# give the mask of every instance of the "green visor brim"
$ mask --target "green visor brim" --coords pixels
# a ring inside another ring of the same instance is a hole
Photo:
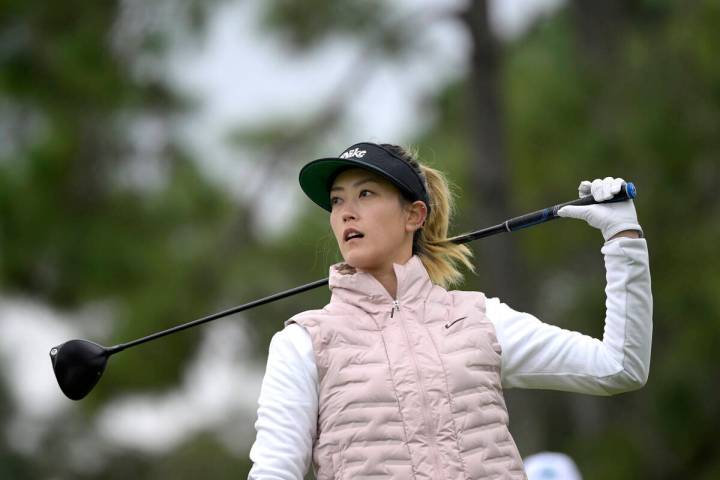
[[[411,190],[396,178],[373,165],[354,159],[324,158],[315,160],[305,165],[301,170],[299,176],[299,182],[302,189],[311,200],[324,209],[328,211],[332,210],[329,193],[332,182],[339,173],[349,168],[359,168],[371,171],[387,179],[405,193],[412,196]]]

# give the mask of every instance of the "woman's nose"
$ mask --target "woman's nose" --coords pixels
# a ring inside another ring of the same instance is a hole
[[[342,213],[342,218],[343,222],[347,222],[347,221],[352,219],[356,219],[356,215],[355,215],[354,211],[347,209]]]

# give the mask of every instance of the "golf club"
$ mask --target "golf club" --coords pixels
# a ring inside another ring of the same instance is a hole
[[[105,347],[90,341],[77,339],[68,341],[52,348],[50,352],[51,363],[58,383],[63,393],[72,400],[79,400],[85,397],[94,387],[102,376],[110,356],[125,349],[223,317],[300,293],[328,284],[328,277],[241,305],[128,342],[109,347]],[[612,198],[602,202],[596,202],[591,195],[509,219],[496,225],[448,239],[451,243],[462,244],[478,239],[504,232],[510,232],[549,221],[558,218],[557,211],[562,207],[568,205],[588,205],[598,203],[608,203],[628,200],[636,197],[635,185],[627,181],[622,187],[621,191]]]

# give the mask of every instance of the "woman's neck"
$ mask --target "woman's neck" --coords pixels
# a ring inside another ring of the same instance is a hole
[[[391,297],[391,298],[396,299],[397,295],[397,277],[394,269],[393,264],[397,264],[404,265],[411,258],[412,254],[407,255],[403,255],[387,263],[387,264],[375,269],[368,269],[364,271],[370,274],[381,283]]]
[[[383,286],[387,291],[391,297],[391,298],[395,299],[397,294],[397,277],[394,270],[391,266],[389,271],[385,270],[378,272],[370,272]]]

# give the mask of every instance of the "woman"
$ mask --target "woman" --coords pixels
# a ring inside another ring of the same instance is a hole
[[[605,335],[602,341],[546,324],[529,314],[517,312],[495,298],[486,299],[481,292],[448,291],[444,288],[461,280],[460,263],[472,268],[468,248],[445,242],[452,204],[447,184],[440,172],[418,164],[402,147],[359,142],[335,158],[315,160],[300,171],[300,186],[313,201],[330,212],[330,223],[344,261],[330,267],[331,302],[322,309],[300,313],[287,321],[285,329],[273,336],[259,401],[256,440],[249,455],[254,463],[250,479],[301,479],[312,461],[318,480],[338,478],[438,479],[525,478],[521,457],[509,432],[502,387],[543,388],[602,395],[609,395],[638,388],[645,384],[649,370],[652,306],[647,250],[632,201],[561,209],[560,216],[581,218],[601,230],[606,241],[602,249],[607,271]],[[608,178],[580,184],[580,196],[592,194],[597,201],[607,199],[619,190],[623,180]]]

